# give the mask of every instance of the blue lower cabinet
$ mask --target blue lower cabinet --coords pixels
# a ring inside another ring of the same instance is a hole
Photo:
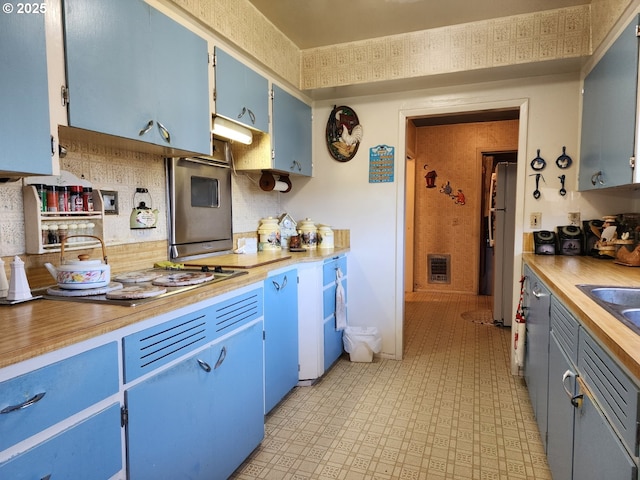
[[[98,480],[111,478],[122,470],[121,426],[120,421],[120,404],[116,403],[102,411],[31,449],[13,458],[0,466],[0,478],[14,480],[51,479],[80,480],[93,479]]]
[[[185,478],[209,480],[226,479],[242,462],[260,442],[264,435],[263,402],[263,358],[262,321],[257,321],[161,372],[128,389],[125,394],[128,416],[127,434],[129,479]]]
[[[343,353],[343,348],[342,331],[336,330],[335,316],[331,316],[329,319],[325,319],[324,324],[324,368],[325,372],[332,366]]]
[[[265,338],[265,413],[269,412],[277,404],[295,387],[298,381],[299,352],[298,347],[298,296],[297,271],[293,269],[281,274],[271,276],[265,280],[265,318],[264,322]]]
[[[347,259],[346,255],[341,255],[325,261],[323,265],[323,313],[324,323],[323,327],[324,333],[324,368],[325,372],[332,366],[343,353],[343,349],[342,330],[336,330],[336,299],[337,281],[338,269],[342,275],[341,283],[344,289],[346,304],[347,298]]]

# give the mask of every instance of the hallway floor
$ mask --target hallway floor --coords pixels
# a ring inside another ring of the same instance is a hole
[[[232,477],[243,480],[256,479],[290,480],[333,479],[347,480],[496,479],[551,479],[526,388],[521,378],[512,376],[509,367],[510,330],[491,325],[489,297],[448,294],[413,293],[406,298],[405,327],[405,355],[402,361],[375,359],[373,363],[351,363],[345,355],[314,387],[296,387],[267,417],[265,439]]]

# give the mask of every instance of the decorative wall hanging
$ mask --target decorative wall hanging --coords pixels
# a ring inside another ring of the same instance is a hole
[[[454,200],[455,204],[460,205],[466,205],[466,200],[465,195],[461,189],[457,189],[457,193],[453,193],[453,189],[448,180],[447,183],[443,185],[440,189],[440,193],[442,193],[448,196]]]
[[[378,146],[370,148],[369,153],[370,160],[369,173],[369,183],[379,183],[394,182],[394,148],[386,145],[378,145]]]
[[[428,171],[424,178],[425,178],[426,184],[426,188],[435,188],[436,186],[435,181],[437,177],[437,174],[435,170],[432,170]],[[429,166],[425,164],[423,168],[426,170]]]
[[[565,169],[570,167],[572,163],[572,158],[567,155],[566,154],[566,148],[564,145],[562,148],[562,155],[559,156],[556,161],[556,165],[561,169]]]
[[[336,160],[342,162],[346,162],[352,159],[357,152],[360,143],[363,137],[363,128],[359,123],[356,113],[348,106],[335,106],[330,114],[326,128],[326,140],[328,149],[331,156]]]
[[[546,161],[541,157],[540,156],[540,149],[537,150],[537,155],[531,162],[531,168],[536,171],[540,171],[544,169],[546,166]]]

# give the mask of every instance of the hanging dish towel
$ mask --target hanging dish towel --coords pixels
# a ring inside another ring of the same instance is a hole
[[[343,275],[339,267],[336,271],[336,308],[335,312],[336,324],[336,330],[341,331],[345,329],[347,325],[346,318],[346,309],[345,292],[344,288],[342,284],[342,279]]]

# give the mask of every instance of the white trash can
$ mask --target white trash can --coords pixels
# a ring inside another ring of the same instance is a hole
[[[344,331],[343,336],[344,350],[350,354],[350,361],[355,362],[372,362],[373,357],[373,353],[379,353],[381,349],[381,337],[376,327],[351,327],[347,326]]]

